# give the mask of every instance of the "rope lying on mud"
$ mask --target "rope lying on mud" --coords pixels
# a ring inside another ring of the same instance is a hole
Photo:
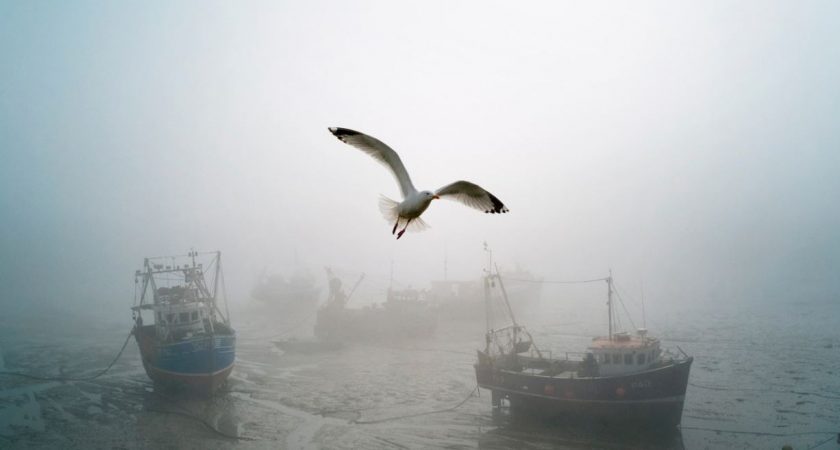
[[[177,415],[191,419],[200,423],[215,433],[227,439],[249,441],[258,441],[258,439],[230,434],[224,432],[214,426],[208,421],[199,416],[194,414],[185,408],[175,405],[184,411],[178,411],[165,409],[147,408],[146,411],[160,413]]]
[[[700,427],[684,426],[680,425],[680,430],[687,430],[706,431],[718,433],[743,434],[757,436],[786,437],[813,435],[832,435],[825,440],[810,446],[805,450],[810,450],[815,449],[825,444],[834,439],[834,435],[837,435],[838,443],[840,443],[840,434],[830,431],[812,431],[800,432],[780,433],[738,430],[732,430]]]
[[[464,404],[478,392],[479,387],[477,384],[463,400],[456,405],[448,408],[437,410],[423,412],[396,416],[380,419],[363,421],[361,420],[356,420],[350,421],[350,423],[363,425],[368,424],[374,424],[397,420],[446,412],[453,411],[460,407]]]
[[[840,434],[830,431],[813,431],[799,432],[781,433],[735,430],[686,426],[680,426],[680,429],[687,430],[706,431],[720,433],[743,434],[761,436],[785,437],[811,435],[822,435],[829,434],[838,436],[838,443],[840,443]],[[801,391],[780,391],[764,389],[750,388],[732,388],[713,386],[700,385],[689,381],[688,385],[698,388],[717,391],[756,391],[764,393],[769,392],[781,394],[809,395],[829,399],[840,399],[840,397],[811,392]],[[813,449],[823,445],[833,439],[833,436],[807,449]]]
[[[827,443],[834,439],[833,435],[832,437],[831,437],[812,446],[807,447],[806,450],[812,450],[822,446]],[[840,443],[840,433],[838,436],[838,441],[836,442]]]
[[[680,430],[686,430],[707,431],[719,433],[744,434],[760,436],[784,437],[813,435],[824,435],[828,434],[835,435],[835,431],[813,431],[797,432],[781,433],[740,430],[734,430],[711,428],[702,427],[684,426],[680,425]]]
[[[99,372],[91,376],[85,377],[69,377],[65,376],[53,377],[48,377],[40,376],[17,372],[4,371],[0,371],[0,376],[13,376],[25,378],[42,381],[91,381],[103,375],[109,371],[122,355],[127,346],[130,339],[133,334],[133,327],[126,337],[125,341],[117,354],[110,363],[110,364]]]
[[[170,398],[154,390],[150,395],[154,397],[158,397],[166,402],[170,405],[180,410],[180,411],[170,409],[153,407],[143,407],[145,408],[141,411],[176,415],[188,418],[200,423],[215,433],[225,438],[236,440],[258,441],[259,439],[229,434],[217,428],[209,421],[185,407],[178,404],[169,402]],[[140,399],[148,399],[147,394],[125,390],[120,392],[123,395],[128,395]]]
[[[368,343],[361,343],[360,346],[379,349],[395,350],[404,351],[422,351],[433,352],[448,353],[464,355],[475,356],[475,352],[470,352],[437,348],[410,347],[392,346],[377,345]]]

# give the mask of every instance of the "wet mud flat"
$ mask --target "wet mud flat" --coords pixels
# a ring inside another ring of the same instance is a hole
[[[471,430],[481,418],[464,413],[469,406],[478,408],[478,402],[433,421],[421,417],[405,422],[358,423],[449,407],[472,393],[474,386],[469,352],[422,350],[406,350],[404,346],[415,346],[417,342],[400,342],[386,347],[375,343],[348,346],[345,350],[311,356],[285,354],[265,338],[249,338],[248,332],[240,331],[236,369],[223,390],[211,398],[157,389],[145,375],[134,342],[110,372],[93,382],[38,381],[4,377],[0,386],[0,448],[353,448],[434,447],[445,441],[458,446],[476,446]],[[5,369],[49,376],[59,375],[59,366],[65,374],[82,375],[107,364],[123,338],[115,334],[86,342],[71,340],[59,344],[42,336],[7,338],[3,344]]]
[[[734,323],[716,320],[717,333],[710,336],[704,326],[665,329],[664,345],[676,343],[694,355],[698,364],[692,373],[683,420],[684,430],[668,432],[606,428],[584,423],[568,424],[512,416],[506,411],[493,411],[487,390],[475,397],[474,350],[483,345],[483,326],[443,323],[434,338],[350,344],[343,349],[308,355],[282,352],[271,341],[295,320],[280,323],[274,318],[239,316],[238,325],[237,365],[226,387],[211,399],[157,389],[144,373],[134,340],[110,372],[92,382],[38,381],[0,377],[0,448],[284,448],[288,449],[347,448],[534,448],[779,448],[787,442],[801,449],[832,436],[827,434],[804,434],[785,437],[781,434],[837,429],[840,416],[840,389],[835,381],[840,359],[837,346],[822,345],[834,339],[833,335],[801,336],[802,329],[770,339],[761,326],[748,333]],[[6,322],[0,337],[1,364],[7,370],[47,375],[90,373],[108,364],[128,332],[128,325],[99,329],[54,327],[51,332],[27,333]],[[563,324],[567,336],[554,339],[575,345],[585,341],[588,325]],[[707,429],[767,431],[766,435],[714,432]],[[782,352],[783,361],[769,355],[770,347]],[[549,323],[544,329],[546,341],[554,330]],[[768,328],[778,317],[767,317]]]

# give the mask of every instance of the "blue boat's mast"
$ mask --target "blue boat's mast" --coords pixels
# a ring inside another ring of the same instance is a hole
[[[613,308],[612,295],[613,291],[612,286],[612,273],[610,269],[610,274],[606,281],[608,286],[608,310],[609,320],[608,318],[609,324],[609,340],[613,340]]]

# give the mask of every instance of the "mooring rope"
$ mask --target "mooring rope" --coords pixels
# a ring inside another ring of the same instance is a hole
[[[433,352],[448,353],[464,355],[474,356],[476,352],[471,352],[438,348],[430,348],[409,346],[407,347],[378,345],[366,342],[362,342],[358,344],[360,346],[379,349],[406,351],[418,351]]]
[[[810,431],[798,432],[782,433],[766,432],[742,430],[720,429],[715,428],[697,427],[680,425],[680,430],[688,430],[705,431],[721,433],[742,434],[761,436],[784,437],[814,435],[825,435],[827,434],[836,435],[837,433],[833,431]]]
[[[476,385],[463,400],[456,405],[448,408],[437,410],[423,412],[403,415],[384,418],[383,419],[369,420],[365,421],[357,420],[350,421],[350,423],[363,425],[370,424],[374,424],[397,420],[441,413],[453,411],[460,407],[476,394],[480,386]]]
[[[830,400],[840,400],[840,396],[835,396],[813,392],[805,391],[783,391],[767,389],[751,388],[733,388],[702,385],[691,382],[687,383],[691,386],[703,389],[719,391],[732,391],[755,392],[785,394],[805,395],[818,397]]]
[[[318,311],[317,310],[310,313],[301,319],[298,320],[296,324],[276,335],[271,336],[267,339],[275,339],[284,337],[300,328],[302,326],[308,323],[311,318],[316,315]]]
[[[827,443],[834,439],[834,437],[833,436],[829,438],[814,445],[807,447],[806,450],[812,450],[822,446]],[[838,441],[836,442],[840,443],[840,434],[838,434]]]
[[[43,381],[90,381],[100,377],[109,371],[121,356],[126,348],[130,339],[133,334],[133,328],[129,332],[121,348],[109,365],[94,375],[87,377],[67,377],[63,376],[57,377],[45,377],[18,372],[4,371],[0,371],[0,375],[10,376],[14,376],[36,380]]]
[[[258,441],[259,439],[248,437],[229,434],[222,431],[214,426],[208,421],[199,416],[194,414],[185,408],[175,405],[183,411],[178,411],[166,409],[150,408],[146,408],[145,411],[160,413],[177,415],[192,419],[202,424],[215,433],[225,438],[235,440],[254,441]]]
[[[811,431],[784,433],[779,433],[739,430],[723,429],[700,427],[684,426],[680,426],[680,430],[687,430],[706,431],[719,433],[742,434],[761,436],[786,437],[810,435],[822,435],[829,434],[833,436],[813,446],[808,446],[808,450],[817,448],[834,439],[834,435],[838,435],[838,441],[840,444],[840,434],[832,431]],[[782,394],[811,395],[829,399],[838,399],[840,397],[828,396],[817,393],[798,391],[779,391],[763,389],[747,388],[731,388],[701,385],[689,382],[688,384],[694,387],[711,390],[720,391],[751,391],[770,392]]]

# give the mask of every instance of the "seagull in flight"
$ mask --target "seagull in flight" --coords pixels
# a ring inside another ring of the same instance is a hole
[[[388,146],[374,137],[347,128],[330,127],[329,131],[336,137],[343,142],[365,152],[390,170],[398,182],[403,198],[401,203],[383,196],[380,197],[379,207],[383,215],[389,222],[395,222],[392,231],[398,240],[411,225],[413,230],[420,231],[429,226],[419,217],[430,205],[433,200],[442,198],[456,200],[470,207],[492,214],[509,212],[508,208],[495,196],[476,184],[466,181],[456,181],[435,191],[417,191],[412,182],[409,175],[398,154]],[[402,231],[396,231],[403,224]]]

